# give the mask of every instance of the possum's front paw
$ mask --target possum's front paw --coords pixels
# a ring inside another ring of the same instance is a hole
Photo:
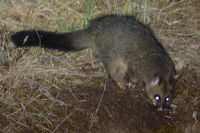
[[[116,82],[117,86],[119,86],[120,90],[123,91],[133,88],[135,88],[135,84],[123,82]]]
[[[118,82],[120,81],[116,82],[117,86],[119,86],[119,88],[121,91],[125,91],[127,87],[126,83],[122,82]]]
[[[128,87],[130,90],[130,88],[134,89],[136,85],[133,83],[128,83]]]
[[[132,83],[118,82],[115,83],[119,86],[120,90],[124,90],[123,91],[127,89],[135,88],[136,85]]]

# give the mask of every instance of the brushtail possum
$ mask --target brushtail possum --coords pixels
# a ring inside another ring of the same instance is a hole
[[[124,81],[125,77],[128,77],[129,81],[130,82],[134,83],[136,79],[144,82],[146,92],[153,104],[161,110],[169,106],[174,94],[175,84],[178,77],[176,73],[174,65],[172,60],[167,52],[162,45],[155,36],[151,29],[139,21],[133,16],[119,15],[106,15],[104,16],[100,16],[93,20],[89,26],[84,29],[72,32],[62,33],[35,30],[21,31],[16,33],[11,36],[11,40],[16,47],[20,47],[39,46],[41,47],[55,49],[67,52],[70,51],[76,51],[91,47],[93,48],[100,59],[104,64],[107,71],[111,77],[116,83],[120,83]]]

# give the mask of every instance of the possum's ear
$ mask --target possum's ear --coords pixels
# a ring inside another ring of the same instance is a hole
[[[180,75],[176,74],[175,76],[174,74],[174,79],[177,81],[180,77]]]
[[[173,75],[175,76],[173,77],[175,82],[176,82],[182,77],[180,75],[176,74],[177,75]]]
[[[159,84],[160,82],[160,77],[159,76],[155,76],[151,82],[151,86],[153,87]]]

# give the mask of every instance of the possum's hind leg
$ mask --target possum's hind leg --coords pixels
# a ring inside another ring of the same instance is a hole
[[[116,83],[120,88],[120,89],[125,90],[126,88],[126,83],[124,82],[124,78],[125,78],[127,73],[127,69],[128,65],[127,64],[123,58],[117,58],[113,59],[110,63],[109,65],[108,63],[108,71],[111,77]]]

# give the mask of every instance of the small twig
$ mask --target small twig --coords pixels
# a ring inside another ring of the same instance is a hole
[[[91,122],[89,126],[89,131],[93,125],[93,124],[95,120],[95,118],[99,110],[100,106],[102,102],[102,100],[104,96],[106,88],[107,78],[106,76],[106,79],[103,92],[100,99],[98,106],[96,109],[96,110],[92,118]]]
[[[47,89],[41,88],[37,88],[37,92],[38,91],[47,97],[48,99],[61,106],[65,106],[66,104],[64,102],[53,97]]]
[[[9,120],[10,120],[18,125],[19,125],[28,129],[31,129],[31,127],[22,123],[18,121],[17,121],[11,117],[3,113],[1,114],[3,115]]]
[[[36,33],[38,37],[39,41],[39,45],[41,48],[42,44],[41,39],[42,35],[41,37],[36,29]]]
[[[114,117],[113,117],[107,108],[105,106],[105,109],[106,111],[113,121],[115,121]]]
[[[67,87],[67,89],[72,95],[76,101],[80,101],[78,99],[70,87]]]
[[[51,133],[55,133],[58,128],[73,114],[73,112],[72,112],[64,118],[56,127]]]
[[[165,17],[164,21],[158,34],[158,39],[162,31],[166,20],[167,20],[169,13],[171,10],[171,8],[168,13],[167,11],[167,15]]]

